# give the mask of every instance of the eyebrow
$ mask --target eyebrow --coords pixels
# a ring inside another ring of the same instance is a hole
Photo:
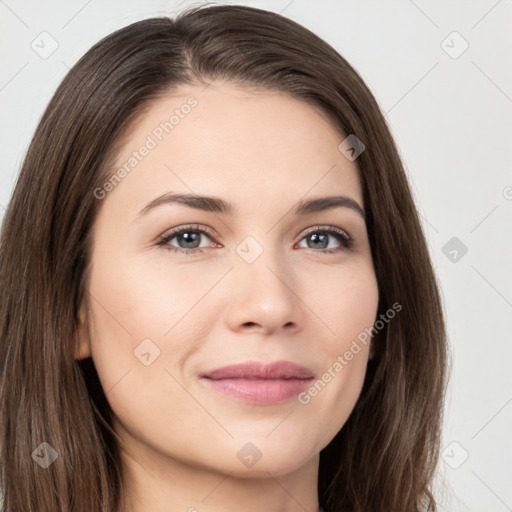
[[[163,204],[182,204],[191,208],[214,213],[234,216],[238,214],[238,210],[231,204],[222,199],[215,197],[176,193],[169,192],[158,197],[151,201],[139,211],[139,216],[146,214],[151,210]],[[365,212],[355,200],[346,196],[330,196],[305,200],[300,200],[293,213],[296,215],[306,215],[318,212],[329,210],[340,207],[348,208],[356,212],[364,219],[366,218]]]

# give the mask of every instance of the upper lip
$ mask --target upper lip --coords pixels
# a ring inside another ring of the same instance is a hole
[[[314,377],[313,372],[307,368],[289,361],[277,361],[268,363],[264,363],[255,361],[249,361],[239,364],[235,364],[223,367],[202,374],[199,376],[216,380],[237,378],[244,379],[309,379]]]

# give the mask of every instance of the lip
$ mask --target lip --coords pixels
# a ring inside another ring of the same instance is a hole
[[[212,388],[224,394],[255,404],[266,404],[277,403],[288,399],[304,390],[314,378],[313,372],[307,368],[288,361],[279,361],[268,363],[250,361],[245,363],[226,366],[201,374],[199,378]]]

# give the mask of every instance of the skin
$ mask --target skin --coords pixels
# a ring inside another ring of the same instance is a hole
[[[115,417],[114,428],[121,438],[126,490],[122,511],[143,512],[183,511],[314,512],[318,510],[317,484],[319,453],[343,426],[358,399],[364,379],[370,347],[366,345],[308,404],[300,404],[296,396],[276,404],[249,404],[209,388],[197,377],[200,372],[239,362],[288,360],[310,368],[319,379],[348,348],[359,333],[373,325],[377,315],[378,291],[364,218],[345,206],[300,217],[291,213],[299,200],[336,195],[349,196],[364,209],[357,167],[337,149],[344,137],[318,109],[281,93],[237,87],[227,82],[214,82],[208,87],[186,86],[153,103],[129,132],[115,164],[120,167],[162,121],[193,96],[199,102],[103,200],[93,228],[92,268],[88,285],[88,302],[82,306],[77,358],[92,357]],[[138,218],[139,211],[154,198],[169,191],[219,197],[234,204],[239,214],[234,216],[197,210],[180,204],[163,204]],[[160,246],[157,240],[174,228],[190,224],[209,227],[215,235],[200,235],[201,253],[172,253],[168,246],[190,251],[182,236]],[[304,231],[316,225],[341,228],[355,241],[349,251],[331,234],[326,248],[314,244]],[[161,354],[147,367],[133,353],[143,339],[151,339]],[[235,250],[248,235],[256,239],[263,252],[250,264]],[[250,441],[261,453],[260,461],[248,468],[236,455]]]

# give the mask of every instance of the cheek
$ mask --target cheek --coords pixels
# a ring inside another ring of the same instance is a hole
[[[98,262],[91,276],[91,294],[94,298],[92,316],[95,320],[98,335],[103,338],[102,333],[108,333],[110,338],[119,339],[124,351],[131,342],[133,350],[143,339],[159,340],[161,351],[171,346],[176,346],[176,332],[187,333],[201,330],[206,323],[205,308],[201,308],[201,317],[196,314],[198,304],[208,293],[218,279],[218,273],[202,272],[200,277],[178,265],[172,266],[164,266],[161,259],[149,254],[136,257],[103,258],[100,254],[96,257]]]
[[[318,291],[309,295],[310,299],[315,302],[317,311],[321,312],[321,321],[327,329],[322,337],[322,370],[310,387],[299,398],[299,402],[314,416],[320,419],[325,428],[317,448],[322,449],[337,433],[349,417],[359,397],[365,377],[371,338],[370,333],[376,319],[379,295],[375,274],[370,259],[341,268],[327,277],[316,276],[315,283],[322,285],[323,294]]]
[[[331,286],[329,299],[327,305],[330,314],[329,318],[334,334],[326,338],[327,342],[325,347],[327,359],[325,368],[329,375],[325,374],[324,380],[328,382],[338,382],[331,387],[341,390],[340,393],[357,396],[363,383],[371,340],[371,329],[376,319],[379,296],[378,287],[373,267],[368,261],[363,261],[351,268],[346,270],[338,281],[338,286]]]
[[[172,366],[180,370],[181,365],[206,337],[208,322],[205,307],[201,308],[201,316],[196,315],[196,305],[212,286],[212,279],[194,280],[178,268],[172,272],[163,270],[138,259],[103,257],[98,254],[96,258],[97,263],[93,269],[90,282],[91,304],[89,321],[93,359],[104,389],[109,390],[128,373],[131,383],[139,382],[143,386],[162,385],[154,381],[156,376]]]
[[[376,318],[379,296],[378,287],[371,259],[367,258],[360,258],[326,269],[318,265],[307,269],[307,278],[301,281],[302,289],[300,295],[317,318],[315,322],[321,330],[321,337],[324,341],[324,349],[332,355],[343,349],[354,338],[365,329],[372,326]]]
[[[115,266],[98,256],[97,261],[106,263],[96,265],[91,275],[90,290],[92,295],[89,321],[93,359],[103,390],[116,417],[136,435],[145,438],[148,434],[145,428],[146,420],[151,418],[160,425],[165,425],[167,430],[159,432],[152,437],[165,439],[173,432],[177,437],[181,428],[169,403],[179,409],[181,415],[193,417],[200,414],[199,407],[179,384],[184,382],[183,365],[201,346],[207,335],[208,320],[205,314],[206,308],[193,308],[213,285],[207,280],[191,282],[189,274],[184,275],[183,270],[164,272],[134,259],[123,261],[118,257]],[[201,315],[196,314],[200,309]]]

